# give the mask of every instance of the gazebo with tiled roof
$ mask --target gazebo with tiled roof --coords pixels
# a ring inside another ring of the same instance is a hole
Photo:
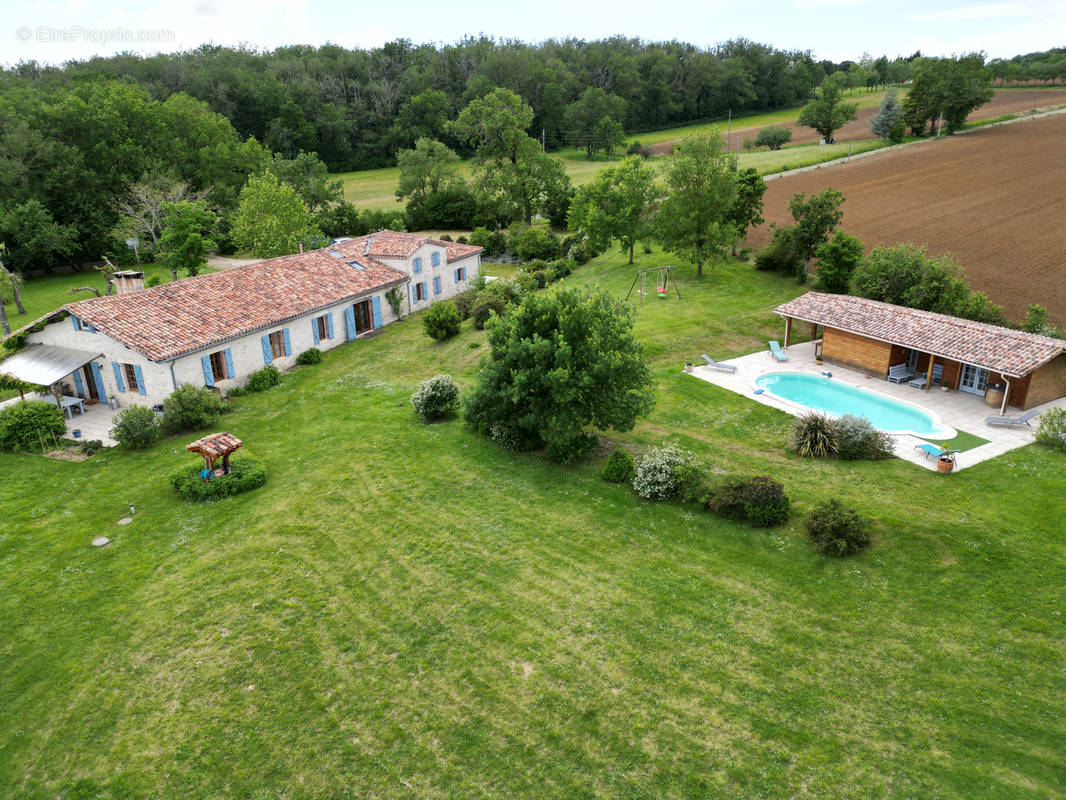
[[[206,469],[213,471],[216,475],[220,474],[224,475],[230,473],[229,457],[232,453],[242,446],[242,441],[228,432],[218,432],[202,438],[186,445],[186,449],[202,456],[205,461]],[[214,463],[218,458],[222,458],[222,468],[220,472],[215,470]]]

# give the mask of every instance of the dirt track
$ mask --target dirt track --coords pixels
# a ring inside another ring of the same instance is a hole
[[[955,253],[973,288],[983,290],[1014,320],[1021,320],[1029,303],[1039,303],[1047,307],[1053,320],[1066,323],[1066,136],[1066,113],[1037,120],[987,128],[963,135],[942,138],[861,159],[769,181],[765,199],[766,224],[749,236],[749,245],[757,248],[766,243],[769,222],[790,223],[786,202],[795,192],[817,192],[831,187],[845,194],[843,229],[861,238],[869,249],[879,243],[913,242],[927,245],[931,253]]]
[[[1035,95],[1038,110],[1066,104],[1066,88],[1030,91],[1022,89],[997,90],[992,100],[969,115],[971,121],[994,118],[1003,114],[1025,112],[1033,108]],[[869,123],[880,109],[873,107],[859,110],[854,126],[854,140],[875,139]],[[821,138],[812,128],[798,126],[793,122],[785,126],[792,130],[791,144],[813,144]],[[743,128],[734,126],[731,132],[733,150],[739,148],[747,138],[754,140],[763,126]],[[650,148],[654,154],[667,153],[677,140],[654,145]],[[850,125],[838,132],[837,141],[847,141]]]

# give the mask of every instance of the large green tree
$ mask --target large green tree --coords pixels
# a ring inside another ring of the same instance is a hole
[[[727,215],[727,220],[734,228],[734,237],[732,243],[732,252],[735,256],[737,242],[745,236],[748,229],[762,224],[763,199],[766,189],[766,183],[755,168],[749,167],[736,172],[736,198]]]
[[[630,431],[639,417],[649,414],[654,405],[652,382],[642,347],[633,334],[634,311],[605,293],[566,289],[526,294],[521,304],[487,326],[490,351],[481,363],[476,383],[466,403],[465,418],[481,432],[522,450],[547,445],[550,452],[562,454],[581,450],[586,429]]]
[[[903,108],[898,98],[898,94],[894,89],[890,89],[885,92],[883,103],[878,112],[871,120],[871,129],[873,133],[885,140],[891,140],[897,143],[902,140],[905,130],[904,125]]]
[[[843,217],[841,206],[844,201],[843,193],[833,189],[827,189],[820,193],[812,194],[808,199],[805,193],[797,193],[790,198],[789,209],[796,224],[792,230],[793,241],[796,254],[803,262],[803,275],[805,276],[810,261],[819,246],[826,241],[839,225]]]
[[[815,92],[815,98],[808,102],[801,111],[797,124],[815,129],[827,142],[833,137],[834,133],[848,121],[856,119],[858,104],[843,102],[843,90],[847,87],[848,81],[846,74],[838,72],[827,77]]]
[[[6,247],[6,261],[15,272],[25,273],[33,269],[51,268],[60,260],[70,256],[75,246],[75,229],[71,226],[58,224],[45,206],[32,197],[24,202],[0,206],[0,239]]]
[[[267,166],[268,170],[275,174],[279,180],[291,186],[312,213],[332,204],[340,202],[343,198],[343,180],[331,180],[326,166],[315,153],[300,151],[291,159],[276,153]]]
[[[628,156],[615,167],[600,172],[593,181],[578,190],[570,206],[569,228],[583,232],[595,250],[603,250],[612,239],[618,242],[623,252],[628,252],[629,264],[633,263],[636,243],[650,239],[654,232],[652,222],[656,203],[662,192],[657,186],[653,169],[639,156]]]
[[[564,118],[564,122],[574,143],[585,148],[587,158],[591,160],[596,150],[608,150],[617,147],[619,136],[624,139],[624,130],[622,126],[626,111],[626,101],[619,96],[605,92],[602,88],[588,87],[576,101],[567,107]]]
[[[429,195],[444,189],[454,177],[455,166],[459,160],[458,155],[439,140],[423,137],[416,141],[414,148],[400,151],[397,160],[400,172],[396,192],[398,199],[411,198],[415,200],[424,200]]]
[[[202,201],[195,202],[165,203],[162,210],[164,219],[162,234],[159,239],[159,262],[170,271],[176,281],[180,270],[191,276],[199,274],[206,263],[206,254],[217,245],[212,233],[217,226],[217,218]]]
[[[251,178],[240,194],[238,208],[233,217],[231,235],[240,250],[250,250],[255,257],[267,258],[294,253],[302,245],[314,246],[325,240],[306,205],[291,186],[280,182],[273,173],[268,172]]]
[[[859,239],[840,230],[831,240],[821,243],[814,254],[820,259],[815,279],[815,288],[824,292],[840,294],[848,294],[852,276],[857,268],[861,265],[864,257],[864,243]]]
[[[915,134],[921,134],[926,120],[930,125],[930,132],[934,132],[941,115],[946,126],[946,132],[950,134],[961,128],[970,112],[992,99],[991,72],[984,66],[984,56],[980,53],[971,53],[959,57],[922,59],[915,70],[913,81],[903,105],[905,119]]]
[[[717,135],[686,137],[675,147],[673,155],[666,163],[663,170],[666,186],[666,195],[656,215],[656,237],[664,249],[694,263],[697,277],[702,276],[704,264],[712,258],[719,257],[736,237],[737,225],[729,218],[737,197],[735,157],[723,152],[721,137]]]

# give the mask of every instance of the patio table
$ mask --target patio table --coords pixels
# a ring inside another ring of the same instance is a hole
[[[65,415],[72,421],[73,415],[73,409],[77,408],[82,415],[84,415],[84,400],[79,397],[72,397],[63,395],[61,399],[62,401],[62,409]],[[56,398],[52,395],[46,395],[44,399],[56,406]]]

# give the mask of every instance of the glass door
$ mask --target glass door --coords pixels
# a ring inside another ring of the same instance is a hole
[[[988,370],[967,364],[963,366],[959,389],[977,395],[984,395],[988,377]]]

